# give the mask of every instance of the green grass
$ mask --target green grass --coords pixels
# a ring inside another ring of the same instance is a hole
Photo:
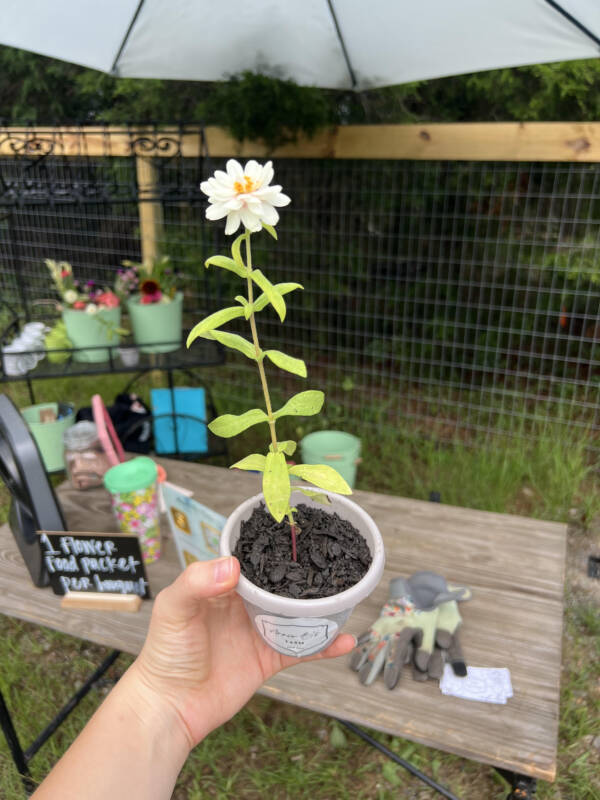
[[[576,532],[600,514],[600,487],[594,463],[590,462],[587,433],[565,435],[564,426],[529,428],[530,439],[497,436],[492,440],[441,444],[397,427],[366,428],[363,434],[363,456],[357,488],[427,499],[431,490],[439,491],[444,503],[562,521],[577,519],[578,528],[571,528],[569,547],[578,548],[583,537]],[[203,798],[312,798],[328,800],[335,798],[414,798],[428,800],[437,795],[328,718],[256,696],[234,719],[210,736],[191,755],[181,775],[174,796],[177,800]],[[600,750],[592,744],[600,734],[600,616],[593,600],[567,587],[558,777],[554,784],[539,784],[539,800],[600,800]],[[106,652],[103,648],[36,626],[2,617],[0,621],[0,687],[15,716],[19,735],[26,746]],[[396,738],[375,734],[387,746],[437,779],[464,800],[499,800],[507,795],[506,785],[490,768]],[[95,689],[30,763],[35,779],[42,779],[89,717],[108,689],[106,684]],[[109,401],[124,383],[123,377],[47,382],[35,386],[40,399],[69,399],[79,405],[87,404],[92,393],[99,390]],[[24,796],[3,739],[0,743],[0,795],[6,800]],[[265,444],[256,429],[231,442],[230,462]],[[28,403],[24,387],[13,383],[8,391],[20,407]],[[115,680],[129,661],[122,656],[107,676]],[[0,489],[0,519],[6,516],[7,495]],[[295,438],[295,424],[281,434]],[[150,384],[147,380],[139,389],[145,397]],[[243,397],[239,411],[249,406]],[[226,394],[217,388],[217,400]]]

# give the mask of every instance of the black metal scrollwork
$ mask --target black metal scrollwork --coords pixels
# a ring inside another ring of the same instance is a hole
[[[177,156],[181,156],[181,138],[177,137],[158,135],[153,136],[149,135],[141,135],[131,139],[131,146],[132,154],[143,156],[150,156],[154,154],[159,154],[164,158],[170,159]]]

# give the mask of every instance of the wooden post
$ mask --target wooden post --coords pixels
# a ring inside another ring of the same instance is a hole
[[[158,257],[160,248],[159,243],[163,235],[163,218],[161,202],[153,200],[158,196],[158,171],[151,158],[136,155],[136,169],[139,197],[138,201],[140,226],[141,256],[142,263],[152,262]]]

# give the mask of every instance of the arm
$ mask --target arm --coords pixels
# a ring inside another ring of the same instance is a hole
[[[79,800],[84,797],[88,800],[166,800],[170,798],[179,772],[192,748],[214,729],[232,717],[250,698],[263,682],[280,670],[301,661],[339,656],[349,652],[354,644],[354,636],[341,634],[326,651],[305,659],[282,656],[266,645],[251,625],[241,599],[233,590],[239,578],[239,564],[234,557],[191,564],[155,601],[147,639],[139,656],[98,710],[80,735],[34,794],[34,800]]]

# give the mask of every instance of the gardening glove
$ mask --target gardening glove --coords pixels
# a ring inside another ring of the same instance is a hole
[[[456,601],[449,601],[439,606],[436,633],[436,643],[444,652],[445,660],[451,665],[456,676],[465,677],[467,672],[459,637],[459,629],[462,623],[462,619]],[[470,599],[471,593],[467,589],[467,594],[460,599],[464,601]]]
[[[463,589],[449,590],[444,579],[433,572],[417,572],[408,579],[396,578],[390,582],[389,598],[383,607],[379,617],[369,630],[360,636],[349,666],[359,672],[359,679],[366,685],[371,684],[383,669],[385,685],[391,689],[397,684],[404,664],[412,657],[418,670],[427,675],[430,663],[436,674],[440,668],[439,657],[433,657],[439,604],[462,596]]]
[[[431,657],[426,671],[421,671],[415,662],[413,665],[413,678],[418,681],[425,681],[430,678],[438,680],[442,677],[445,663],[450,663],[455,674],[460,677],[466,677],[467,671],[458,634],[458,629],[462,623],[462,619],[458,610],[457,600],[451,600],[439,605],[435,641],[435,649]],[[465,587],[459,600],[464,601],[470,599],[472,593]]]

